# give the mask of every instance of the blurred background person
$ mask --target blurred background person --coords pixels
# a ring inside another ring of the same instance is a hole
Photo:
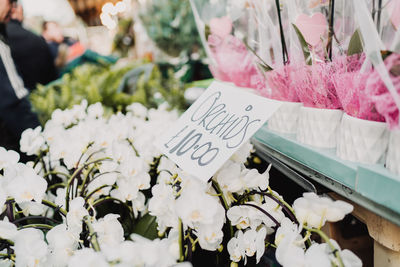
[[[35,89],[38,84],[47,84],[57,78],[57,72],[51,52],[46,42],[41,36],[37,35],[23,27],[23,9],[20,4],[16,4],[12,9],[11,15],[11,19],[7,24],[6,28],[8,37],[9,46],[10,46],[13,59],[26,87],[31,91]]]
[[[83,54],[84,50],[83,46],[76,41],[63,35],[63,30],[61,26],[57,22],[53,21],[45,21],[42,26],[42,35],[47,42],[51,52],[53,59],[58,70],[60,70],[65,66],[68,61],[70,61],[77,56]]]
[[[10,0],[0,0],[0,146],[18,151],[19,149],[19,140],[22,133],[25,129],[34,128],[40,125],[36,114],[31,110],[31,106],[28,97],[28,91],[25,87],[22,79],[18,74],[13,60],[11,56],[11,51],[8,45],[6,30],[6,24],[9,20],[11,15],[11,10],[16,1]]]

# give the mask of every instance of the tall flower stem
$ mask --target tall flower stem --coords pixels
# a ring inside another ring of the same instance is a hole
[[[4,241],[11,245],[12,247],[14,244],[14,242],[10,240],[6,239],[4,239],[0,238],[0,241]]]
[[[329,31],[327,47],[328,57],[331,62],[332,60],[332,47],[334,32],[334,23],[335,5],[335,0],[330,0],[329,3]]]
[[[95,232],[90,220],[90,218],[89,216],[85,216],[84,219],[84,221],[88,228],[89,232],[90,243],[92,244],[94,250],[98,252],[99,250],[100,252],[100,247],[97,238],[97,234]]]
[[[379,33],[380,31],[381,18],[382,6],[382,0],[378,0],[378,4],[377,19],[377,27]]]
[[[334,246],[330,240],[330,238],[321,230],[313,228],[304,227],[305,230],[316,233],[326,242],[331,249],[335,256],[338,261],[339,267],[344,267],[344,264],[342,258],[341,258],[339,250]]]
[[[214,189],[219,195],[219,197],[221,201],[223,204],[224,208],[226,212],[229,210],[229,205],[218,183],[212,179],[212,185]],[[230,234],[232,238],[234,236],[234,232],[233,228],[229,219],[228,220],[228,225],[230,230]]]
[[[103,185],[97,188],[88,194],[85,198],[85,202],[87,202],[90,198],[92,196],[97,192],[103,189],[103,188],[110,187],[115,188],[117,187],[113,185],[111,186],[106,184],[104,185]]]
[[[24,221],[31,220],[43,220],[44,222],[49,221],[47,222],[52,222],[57,224],[61,224],[62,223],[54,219],[45,217],[43,216],[26,216],[28,217],[24,217],[14,220],[13,222],[14,224],[18,224]]]
[[[288,59],[288,54],[286,44],[283,28],[280,5],[280,0],[275,0],[275,4],[276,6],[279,23],[280,34],[282,49],[283,63],[286,64],[288,63],[289,57]]]
[[[281,198],[273,193],[273,191],[269,188],[268,187],[268,192],[265,192],[251,191],[246,194],[242,195],[238,200],[238,202],[239,204],[242,200],[251,195],[260,195],[265,196],[273,200],[282,207],[282,208],[290,218],[293,222],[298,223],[296,218],[295,215],[294,209],[285,201]]]
[[[239,204],[242,206],[249,206],[257,209],[267,216],[269,218],[275,223],[275,225],[279,227],[280,225],[280,223],[270,214],[266,211],[260,207],[256,205],[248,203],[243,203],[245,204]]]
[[[79,175],[81,174],[81,173],[84,169],[92,164],[93,164],[107,160],[110,160],[110,158],[106,157],[107,158],[103,158],[87,162],[82,166],[80,168],[76,169],[74,173],[72,174],[67,183],[66,192],[66,210],[68,211],[69,209],[70,191],[73,184],[74,179]]]
[[[55,204],[54,203],[47,200],[42,200],[42,204],[49,207],[53,208],[54,210],[59,212],[63,215],[65,216],[67,215],[67,211],[59,206]]]
[[[85,194],[84,193],[85,187],[88,182],[88,181],[90,174],[95,167],[95,165],[93,165],[87,172],[85,175],[84,179],[83,179],[81,187],[80,185],[81,189],[81,195]]]
[[[180,256],[179,261],[182,262],[184,261],[183,246],[183,240],[184,236],[183,231],[183,225],[181,219],[179,219],[178,229],[179,235],[179,254]]]

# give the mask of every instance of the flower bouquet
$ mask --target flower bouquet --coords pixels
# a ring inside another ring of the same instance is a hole
[[[209,67],[214,77],[219,80],[234,83],[236,86],[257,89],[263,81],[253,59],[254,55],[249,52],[246,47],[245,42],[247,35],[251,35],[254,30],[251,22],[248,18],[246,11],[247,1],[225,1],[190,0],[202,42],[210,62]]]
[[[366,45],[364,47],[369,62],[373,64],[373,70],[367,81],[366,90],[369,99],[373,104],[377,112],[384,118],[391,129],[396,128],[398,124],[398,111],[400,107],[400,98],[398,86],[397,72],[398,56],[394,51],[398,48],[399,42],[398,33],[398,21],[399,15],[395,12],[400,6],[395,0],[384,5],[380,2],[376,3],[378,10],[377,16],[365,16],[369,11],[365,2],[357,7],[355,14],[360,23],[360,30],[363,41]],[[396,131],[392,132],[391,143],[389,146],[389,155],[386,161],[388,168],[395,172],[398,172],[397,168],[400,156],[396,147]],[[388,140],[385,135],[386,143],[380,145],[383,150],[384,158]]]
[[[374,104],[378,113],[384,117],[390,129],[390,136],[388,145],[388,149],[386,161],[386,167],[395,174],[400,174],[400,153],[398,149],[400,144],[400,125],[399,108],[393,96],[388,90],[381,77],[377,72],[373,72],[368,80],[367,89],[370,99]],[[400,75],[397,71],[400,61],[400,55],[396,53],[393,53],[386,58],[384,62],[391,80],[396,90],[399,97],[400,97]],[[388,131],[386,135],[389,135]]]
[[[342,120],[339,135],[337,151],[337,155],[343,159],[368,164],[384,163],[386,151],[388,140],[388,134],[384,117],[378,113],[374,103],[370,98],[367,88],[367,82],[373,71],[368,70],[361,73],[361,65],[365,63],[365,54],[356,54],[344,57],[346,70],[336,73],[332,76],[335,86],[337,94],[345,112],[345,114]]]
[[[185,173],[171,161],[160,153],[152,143],[177,117],[177,111],[167,111],[164,106],[157,109],[148,109],[137,103],[127,106],[127,114],[116,113],[105,118],[103,109],[100,103],[89,106],[84,102],[67,110],[56,110],[43,129],[38,128],[24,132],[21,141],[21,150],[28,154],[37,156],[35,162],[19,163],[19,156],[16,152],[0,149],[0,198],[2,212],[0,216],[0,262],[6,266],[81,266],[192,266],[204,266],[205,260],[208,266],[237,266],[241,264],[252,266],[259,262],[265,263],[272,260],[264,256],[270,252],[282,266],[321,266],[360,267],[363,263],[351,252],[340,248],[338,244],[323,233],[321,228],[325,223],[339,221],[354,208],[343,201],[336,201],[307,192],[291,206],[269,186],[269,169],[262,173],[248,167],[246,162],[253,148],[249,143],[240,148],[207,184]],[[319,243],[314,238],[317,234],[324,243]]]
[[[292,85],[289,77],[292,70],[290,63],[289,65],[286,43],[290,40],[282,34],[287,30],[288,15],[287,8],[281,9],[279,1],[274,3],[270,1],[251,1],[250,9],[253,19],[256,23],[257,33],[251,41],[250,39],[248,48],[252,53],[256,55],[255,60],[264,77],[264,82],[259,84],[257,89],[260,94],[268,98],[283,102],[281,106],[268,121],[268,128],[277,132],[288,134],[295,134],[297,130],[298,116],[300,108],[303,105],[299,101],[297,94]]]
[[[296,92],[300,100],[305,105],[300,109],[299,121],[299,125],[296,137],[300,142],[317,147],[324,148],[336,148],[337,135],[342,115],[341,106],[333,83],[330,78],[336,71],[336,65],[332,62],[336,55],[333,35],[335,23],[334,16],[335,12],[334,5],[335,1],[321,1],[313,2],[308,5],[301,4],[294,1],[288,1],[288,7],[295,16],[291,24],[295,34],[292,33],[291,53],[292,59],[290,76],[291,84]],[[295,10],[301,11],[295,14]]]

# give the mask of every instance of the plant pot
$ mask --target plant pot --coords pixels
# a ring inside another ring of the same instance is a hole
[[[394,131],[390,131],[389,145],[388,150],[386,162],[386,168],[390,170],[392,172],[398,175],[400,175],[400,130],[392,130]]]
[[[353,117],[347,114],[344,114],[339,132],[337,151],[337,156],[342,159],[367,164],[371,164],[384,163],[389,140],[389,132],[386,123],[382,122],[370,121]]]
[[[298,125],[299,113],[300,109],[303,105],[302,103],[282,101],[278,101],[282,103],[281,107],[278,109],[268,121],[268,128],[272,130],[280,133],[289,134],[296,134]]]
[[[343,113],[341,110],[325,109],[314,108],[306,107],[301,107],[300,111],[297,134],[296,136],[298,141],[305,144],[320,148],[336,148],[338,132],[341,120]]]

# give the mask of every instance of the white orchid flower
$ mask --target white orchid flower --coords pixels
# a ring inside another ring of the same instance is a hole
[[[231,261],[235,262],[239,262],[241,260],[245,258],[245,252],[243,240],[243,232],[239,230],[239,231],[236,232],[235,237],[234,237],[228,242],[227,246],[228,252],[230,256]]]
[[[35,267],[46,266],[46,259],[48,247],[44,239],[43,232],[39,230],[33,228],[29,228],[18,231],[15,237],[14,244],[14,251],[16,256],[15,267]]]
[[[99,243],[102,248],[112,247],[118,245],[124,241],[124,231],[122,226],[118,220],[120,216],[116,214],[109,213],[104,217],[92,223],[93,228],[97,235]]]
[[[9,196],[14,198],[17,203],[20,203],[34,200],[40,203],[44,196],[47,188],[47,184],[46,180],[36,174],[34,170],[22,163],[18,163],[6,169],[4,175],[7,180],[6,187],[6,192],[8,192]]]
[[[69,267],[108,267],[110,266],[106,260],[104,255],[101,252],[97,252],[93,250],[88,248],[83,248],[85,249],[77,250],[74,254],[69,261],[68,266]]]
[[[47,263],[55,267],[60,267],[67,266],[69,260],[74,253],[78,246],[79,235],[73,233],[68,230],[66,224],[60,224],[51,229],[46,235],[46,239],[48,243],[49,249],[49,253]]]
[[[296,199],[293,205],[296,215],[297,219],[302,223],[310,227],[320,228],[324,225],[326,221],[335,222],[343,219],[345,215],[351,213],[353,209],[353,206],[343,201],[334,201],[326,197],[320,197],[313,193],[304,193],[302,198]]]
[[[7,218],[7,217],[2,221],[0,221],[0,238],[3,239],[10,240],[14,240],[14,239],[17,234],[17,226],[14,224],[9,222]]]
[[[45,140],[41,132],[42,132],[42,128],[43,127],[39,126],[34,129],[27,129],[22,133],[20,141],[20,150],[28,155],[38,155],[45,144]]]
[[[19,154],[17,152],[10,150],[6,150],[5,148],[1,147],[0,148],[0,170],[12,165],[17,164],[20,158]]]
[[[223,239],[224,234],[223,233],[221,229],[221,227],[213,225],[202,225],[196,228],[196,235],[199,239],[199,243],[201,248],[205,250],[214,251],[219,247]]]
[[[66,221],[68,228],[68,230],[74,233],[75,234],[79,234],[82,230],[82,222],[84,217],[89,215],[88,211],[85,209],[84,205],[85,201],[81,196],[70,201],[69,210],[66,217]]]

